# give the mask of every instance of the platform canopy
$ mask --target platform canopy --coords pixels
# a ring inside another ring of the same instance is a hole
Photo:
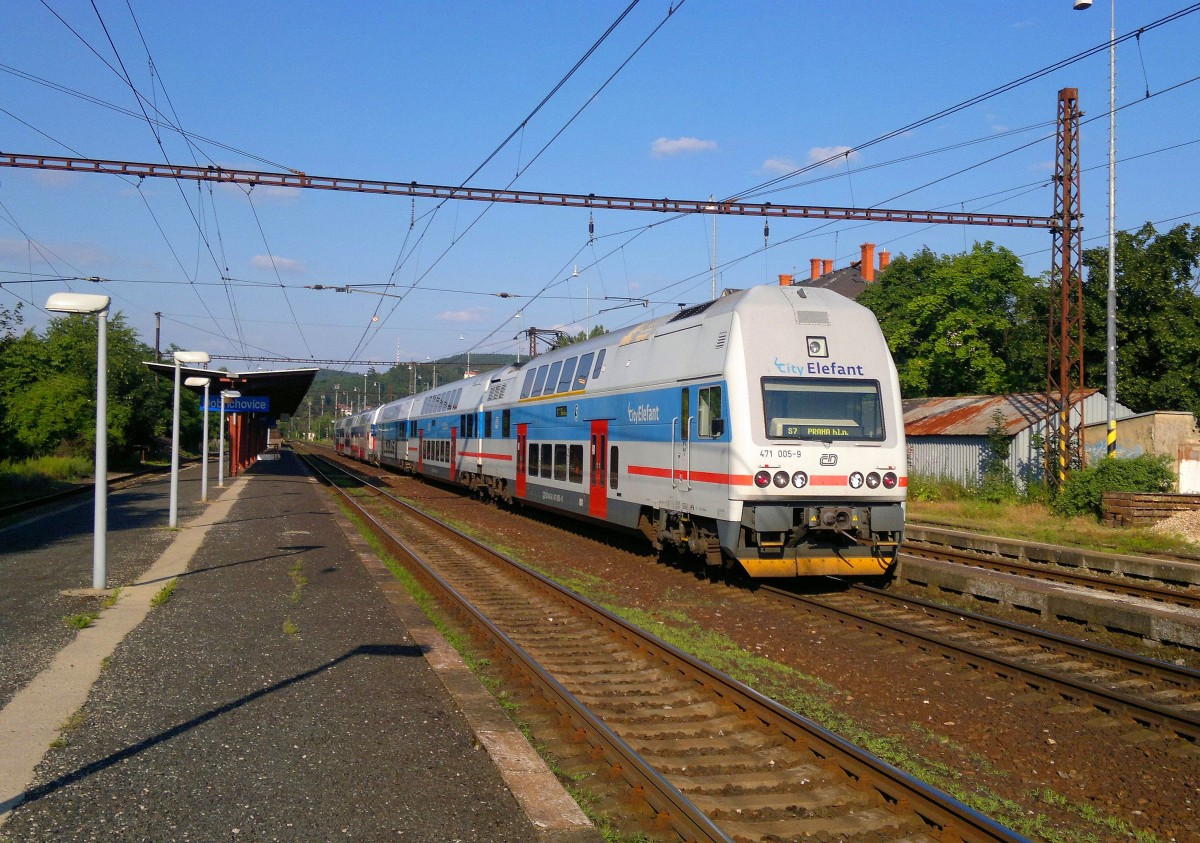
[[[181,382],[191,377],[211,378],[210,396],[217,396],[222,390],[233,389],[241,393],[243,398],[256,397],[265,397],[269,399],[269,415],[276,418],[283,415],[294,415],[308,391],[319,369],[311,368],[271,371],[229,372],[181,364]],[[175,365],[171,363],[144,362],[146,366],[160,375],[173,381],[175,374]],[[204,387],[184,387],[202,396]]]

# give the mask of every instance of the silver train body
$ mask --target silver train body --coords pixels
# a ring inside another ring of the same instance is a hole
[[[753,577],[857,576],[885,574],[894,559],[903,531],[907,473],[901,402],[895,365],[872,312],[828,290],[761,285],[628,329],[552,350],[530,360],[434,388],[339,421],[335,434],[338,451],[368,462],[459,485],[486,497],[543,508],[598,524],[642,533],[656,546],[699,555],[710,565],[739,566]]]

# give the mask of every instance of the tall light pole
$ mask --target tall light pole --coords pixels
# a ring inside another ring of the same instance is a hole
[[[1108,268],[1106,307],[1106,392],[1107,426],[1106,457],[1116,457],[1116,274],[1115,205],[1116,158],[1115,149],[1115,87],[1116,77],[1115,0],[1110,1],[1110,94],[1108,172]],[[1074,10],[1089,9],[1093,0],[1074,0]]]
[[[180,407],[181,364],[207,364],[210,359],[209,353],[201,351],[175,351],[173,355],[175,371],[174,376],[174,389],[170,491],[169,512],[169,527],[176,528],[178,520],[178,485],[179,463]]]
[[[223,390],[220,394],[221,401],[220,410],[219,455],[218,466],[218,486],[223,488],[225,457],[224,458],[225,424],[225,411],[226,401],[242,397],[238,390]]]
[[[50,296],[45,307],[49,311],[63,313],[93,314],[98,317],[96,422],[95,437],[93,573],[92,589],[103,590],[106,586],[107,482],[107,322],[110,297],[101,295],[66,293],[55,293]]]
[[[203,424],[202,471],[201,498],[202,502],[208,502],[208,454],[209,432],[208,416],[209,412],[209,392],[211,379],[204,377],[188,377],[184,384],[190,387],[204,387]]]

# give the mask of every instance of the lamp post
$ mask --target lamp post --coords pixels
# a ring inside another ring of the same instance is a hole
[[[242,397],[238,390],[223,390],[220,394],[221,401],[220,410],[219,454],[218,471],[218,486],[223,488],[224,470],[225,460],[224,456],[225,424],[224,420],[226,401]]]
[[[1108,270],[1106,305],[1106,390],[1107,430],[1106,457],[1116,457],[1116,291],[1115,190],[1116,173],[1115,168],[1115,83],[1116,79],[1115,66],[1116,51],[1115,26],[1115,0],[1110,1],[1110,99],[1108,165]],[[1091,0],[1074,0],[1073,9],[1084,10],[1092,5]]]
[[[50,296],[45,307],[49,311],[63,313],[93,314],[97,316],[98,328],[97,363],[97,385],[95,443],[93,574],[92,587],[100,591],[106,587],[107,481],[107,321],[110,297],[101,295],[66,293],[55,293]]]
[[[208,454],[209,432],[208,418],[209,410],[209,391],[211,379],[204,377],[191,377],[186,379],[185,384],[190,387],[204,387],[203,424],[202,469],[201,498],[202,502],[208,502]]]
[[[175,369],[174,384],[172,442],[170,495],[169,512],[169,527],[173,528],[177,526],[178,516],[178,485],[179,463],[180,407],[181,364],[207,364],[210,359],[208,353],[200,351],[175,351],[173,355]]]

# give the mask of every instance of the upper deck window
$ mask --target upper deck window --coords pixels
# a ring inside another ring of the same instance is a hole
[[[800,439],[824,441],[881,441],[885,437],[880,389],[877,381],[856,381],[825,379],[763,378],[762,385],[766,436],[773,439]]]

